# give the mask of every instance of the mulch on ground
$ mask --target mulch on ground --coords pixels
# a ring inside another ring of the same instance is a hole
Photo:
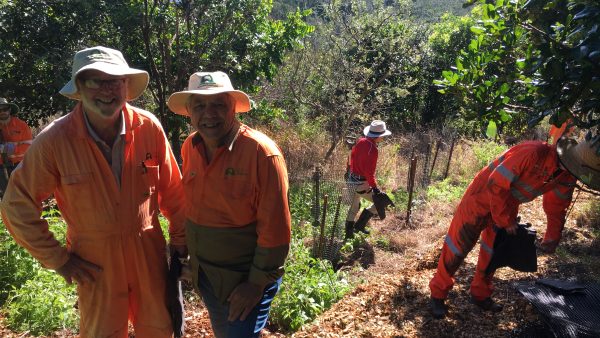
[[[447,318],[440,320],[433,319],[428,310],[429,298],[428,284],[435,270],[443,237],[415,248],[391,251],[371,246],[369,251],[373,256],[366,268],[357,270],[365,280],[330,309],[299,331],[291,335],[264,330],[262,337],[473,337],[524,337],[548,333],[536,311],[516,290],[514,286],[516,281],[532,281],[542,277],[565,278],[577,278],[581,280],[600,280],[600,240],[591,234],[591,226],[600,228],[598,224],[586,224],[576,217],[585,202],[595,197],[584,194],[574,208],[567,222],[560,248],[570,254],[540,255],[538,259],[538,271],[534,273],[523,273],[504,268],[496,271],[494,299],[503,306],[503,311],[496,314],[483,312],[470,303],[468,290],[477,259],[478,246],[469,254],[456,276],[456,284],[448,299],[449,311]],[[190,291],[186,296],[186,337],[212,337],[208,315],[199,298]],[[538,237],[542,237],[546,222],[541,198],[521,207],[522,222],[531,222],[538,231]],[[384,221],[373,222],[372,226],[381,234],[404,230],[397,224],[402,217],[390,217]],[[423,231],[436,222],[449,223],[451,214],[434,222],[425,214],[415,216],[424,227]],[[572,256],[578,253],[597,255],[595,262],[584,264]],[[16,334],[0,325],[0,337],[31,337],[25,333]],[[73,337],[69,332],[62,332],[52,337]]]

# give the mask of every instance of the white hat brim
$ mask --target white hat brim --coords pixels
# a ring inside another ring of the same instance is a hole
[[[127,67],[105,63],[96,62],[85,66],[81,68],[73,75],[71,79],[59,92],[61,94],[72,99],[79,100],[81,99],[75,83],[76,77],[82,72],[88,70],[97,70],[109,75],[118,76],[124,76],[129,79],[127,97],[127,101],[136,99],[143,93],[147,86],[149,81],[149,74],[145,71]]]
[[[380,137],[388,136],[391,135],[391,131],[387,130],[383,133],[381,134],[374,134],[369,132],[370,126],[366,126],[363,131],[363,134],[367,137],[375,138]]]
[[[581,182],[593,190],[600,190],[600,176],[597,171],[593,170],[588,166],[584,166],[581,159],[576,152],[577,141],[564,137],[558,141],[556,146],[559,160],[564,167]]]
[[[170,110],[177,114],[185,116],[190,116],[186,107],[188,99],[192,95],[201,95],[208,96],[226,93],[232,96],[236,103],[235,108],[235,112],[238,113],[248,112],[251,107],[249,98],[247,94],[241,91],[215,87],[217,88],[213,88],[202,90],[190,90],[173,93],[169,98],[167,104]]]

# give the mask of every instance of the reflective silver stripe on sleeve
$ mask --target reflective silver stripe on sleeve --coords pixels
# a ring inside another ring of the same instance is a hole
[[[485,243],[481,240],[480,241],[480,246],[491,255],[493,255],[493,249],[491,248]]]
[[[556,185],[559,185],[572,188],[576,187],[578,185],[575,183],[573,183],[561,181],[556,183],[558,184]]]
[[[515,188],[511,188],[510,191],[513,196],[514,197],[522,203],[529,202],[530,200],[526,198],[528,197],[523,196],[523,194],[516,189]]]
[[[557,197],[563,200],[570,200],[572,196],[570,194],[568,195],[562,193],[558,188],[554,188],[552,191]]]
[[[445,239],[445,242],[455,256],[459,257],[463,257],[462,252],[458,250],[458,249],[454,243],[453,244],[452,240],[448,234]]]
[[[520,187],[531,194],[532,196],[533,194],[532,199],[538,196],[542,195],[542,192],[538,190],[535,189],[526,183],[523,182],[519,180],[517,180],[514,184]]]
[[[493,160],[488,166],[488,167],[492,172],[496,167],[495,163],[494,165],[495,160]],[[501,156],[497,159],[498,163],[502,163],[504,160],[504,156]]]
[[[497,166],[496,171],[498,172],[507,179],[511,183],[515,181],[517,177],[514,174],[514,173],[507,168],[501,164]]]

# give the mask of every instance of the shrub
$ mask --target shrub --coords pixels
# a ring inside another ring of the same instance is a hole
[[[14,290],[24,284],[29,279],[33,278],[36,270],[41,268],[38,262],[28,253],[15,242],[9,234],[3,224],[0,228],[0,304],[3,304]]]
[[[340,299],[352,288],[344,272],[335,272],[329,262],[312,258],[309,250],[303,243],[301,239],[293,238],[290,254],[286,263],[286,273],[280,291],[274,301],[271,311],[270,320],[283,331],[296,331],[304,324],[311,321]]]
[[[0,229],[0,254],[2,258],[0,262],[0,299],[7,313],[6,322],[11,329],[18,331],[27,331],[35,335],[48,335],[60,329],[77,327],[78,316],[73,306],[77,300],[75,286],[67,286],[62,278],[54,272],[43,268],[34,258],[14,241],[3,225]],[[42,215],[49,223],[51,230],[59,242],[64,243],[66,227],[57,210],[44,211]]]

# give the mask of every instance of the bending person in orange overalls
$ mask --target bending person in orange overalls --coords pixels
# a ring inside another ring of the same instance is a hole
[[[596,153],[598,146],[587,141],[579,143],[569,139],[561,139],[556,147],[537,141],[529,141],[512,147],[479,172],[469,186],[456,210],[443,246],[436,273],[430,282],[431,298],[431,310],[434,317],[443,318],[447,311],[445,300],[454,283],[454,275],[466,256],[473,248],[481,234],[480,251],[477,266],[470,290],[472,302],[484,310],[496,312],[501,311],[501,306],[493,301],[491,297],[493,289],[492,281],[493,273],[486,276],[485,272],[493,253],[493,245],[495,237],[495,228],[503,228],[510,234],[516,234],[518,208],[520,204],[528,202],[543,194],[543,207],[547,217],[547,229],[540,248],[549,253],[553,253],[560,240],[567,209],[571,202],[572,194],[577,179],[588,185],[593,189],[600,189],[600,154]]]
[[[33,139],[30,127],[22,120],[15,116],[19,110],[17,105],[8,101],[4,98],[0,98],[0,197],[2,197],[6,189],[9,178],[13,170],[22,160],[25,153],[31,144]]]
[[[81,337],[113,337],[124,338],[128,336],[128,320],[132,322],[136,337],[172,337],[173,331],[165,299],[167,268],[165,239],[159,223],[159,211],[169,220],[171,248],[185,257],[187,253],[185,244],[183,198],[181,176],[165,134],[157,118],[149,112],[130,106],[125,102],[139,97],[149,83],[146,71],[130,68],[119,51],[103,47],[94,47],[78,51],[74,57],[71,79],[59,93],[79,101],[69,114],[54,121],[38,135],[20,165],[14,171],[2,204],[2,216],[11,235],[45,267],[56,270],[68,283],[77,282]],[[48,224],[41,216],[42,202],[53,194],[67,226],[66,248],[48,230]]]

